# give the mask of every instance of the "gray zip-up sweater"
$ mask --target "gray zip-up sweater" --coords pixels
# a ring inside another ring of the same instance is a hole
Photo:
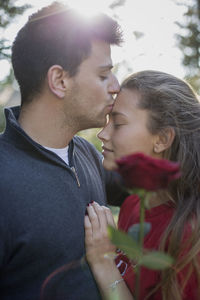
[[[102,166],[101,156],[91,144],[78,136],[74,137],[69,146],[69,167],[57,155],[45,149],[30,138],[21,128],[17,122],[19,107],[6,110],[7,127],[5,131],[0,137],[0,300],[39,300],[42,285],[49,274],[64,265],[78,262],[84,254],[84,217],[87,203],[94,200],[101,204],[106,204],[106,183],[108,187],[109,195],[119,196],[118,184],[111,173],[105,172]],[[53,298],[59,300],[99,299],[99,294],[94,280],[88,267],[85,263],[83,266],[73,267],[54,276],[48,282],[46,291],[50,291],[47,299]]]

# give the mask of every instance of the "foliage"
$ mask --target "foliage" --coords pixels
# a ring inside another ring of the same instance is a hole
[[[141,252],[140,249],[138,242],[137,242],[129,235],[110,226],[109,225],[108,231],[111,238],[111,241],[124,252],[125,252],[128,257],[139,265],[144,266],[150,269],[157,270],[161,270],[167,268],[169,268],[173,263],[173,259],[168,255],[162,252],[158,251],[151,251],[144,253]]]
[[[14,2],[17,2],[14,0],[5,0],[0,2],[0,13],[1,11],[0,18],[0,28],[4,29],[8,27],[8,26],[13,20],[17,15],[19,15],[23,14],[26,9],[31,7],[30,5],[16,6],[15,6]],[[2,38],[0,41],[0,59],[4,58],[8,58],[10,55],[8,51],[10,48],[10,46],[5,38]]]
[[[200,80],[199,82],[200,74],[200,0],[190,0],[190,2],[181,3],[180,5],[184,5],[186,7],[186,11],[184,15],[184,23],[176,22],[176,24],[181,28],[181,34],[176,35],[179,47],[183,54],[182,64],[186,67],[186,73],[187,71],[186,77],[187,81],[191,84],[196,91],[200,93]]]
[[[7,77],[6,77],[2,80],[1,80],[0,84],[1,82],[0,87],[0,92],[2,92],[7,85],[11,85],[14,81],[14,73],[13,69],[10,69],[10,71]]]
[[[24,13],[25,10],[31,7],[32,6],[28,4],[20,6],[16,6],[15,4],[16,0],[4,0],[0,2],[0,29],[1,31],[5,29],[9,26],[11,22],[13,22],[15,17]],[[11,46],[10,41],[9,41],[5,38],[0,38],[0,60],[5,59],[10,60],[10,55],[11,57],[10,50]],[[12,73],[10,73],[7,77],[2,84],[1,88],[6,84],[12,82],[13,78]]]
[[[4,107],[0,106],[0,133],[4,130],[5,126],[5,119],[4,115],[3,108]]]
[[[117,0],[113,2],[112,2],[109,7],[112,9],[117,8],[115,7],[123,6],[125,4],[126,0]]]

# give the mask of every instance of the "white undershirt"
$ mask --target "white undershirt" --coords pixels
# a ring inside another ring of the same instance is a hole
[[[69,165],[68,154],[68,150],[69,146],[68,146],[64,148],[59,148],[58,150],[57,148],[43,147],[46,148],[46,149],[51,151],[53,152],[57,155],[63,160],[64,160],[67,165]]]

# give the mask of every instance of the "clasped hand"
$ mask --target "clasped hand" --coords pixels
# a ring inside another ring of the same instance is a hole
[[[97,202],[91,202],[87,207],[87,212],[89,214],[85,216],[84,224],[85,226],[85,236],[86,256],[88,263],[92,266],[100,265],[106,263],[105,255],[111,255],[116,252],[116,248],[109,240],[107,227],[110,225],[116,227],[112,214],[110,209],[104,206],[100,206]]]

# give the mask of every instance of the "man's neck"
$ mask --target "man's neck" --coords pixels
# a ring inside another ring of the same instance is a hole
[[[36,142],[43,146],[55,148],[63,148],[68,145],[71,140],[76,132],[74,129],[67,126],[64,114],[61,107],[58,105],[52,105],[50,99],[49,103],[46,101],[36,102],[32,101],[32,102],[26,105],[22,106],[20,114],[18,121],[23,130]]]

